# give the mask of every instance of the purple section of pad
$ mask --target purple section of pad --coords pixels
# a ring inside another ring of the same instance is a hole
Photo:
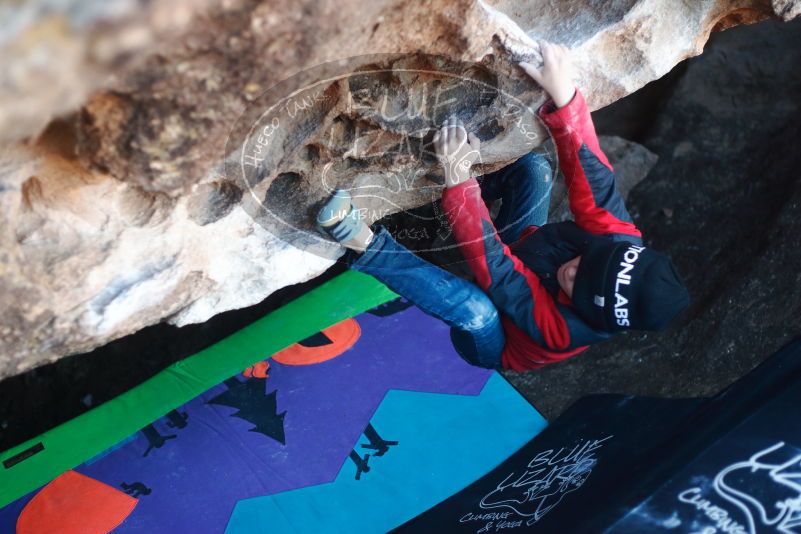
[[[149,432],[171,437],[145,455],[149,443],[142,431],[122,446],[77,468],[80,472],[118,488],[150,493],[133,495],[140,500],[132,515],[114,532],[223,532],[235,504],[240,500],[333,481],[388,389],[478,396],[493,371],[469,366],[456,354],[450,343],[447,326],[413,307],[382,318],[367,313],[356,318],[363,330],[359,341],[342,356],[311,366],[285,366],[273,361],[267,380],[255,379],[268,395],[275,390],[276,413],[286,412],[283,422],[285,445],[261,433],[251,431],[255,424],[233,415],[238,409],[208,402],[229,390],[232,383],[217,385],[176,411],[187,416],[184,428],[170,427],[166,416],[153,424]]]

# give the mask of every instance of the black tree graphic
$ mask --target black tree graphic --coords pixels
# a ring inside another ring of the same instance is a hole
[[[225,381],[228,390],[216,396],[207,402],[211,404],[217,404],[237,408],[236,412],[230,415],[246,420],[256,426],[248,431],[260,433],[285,445],[284,418],[287,412],[277,413],[277,389],[265,395],[265,382],[257,379],[249,379],[243,382],[233,377]]]
[[[123,482],[119,485],[127,494],[137,498],[148,495],[152,494],[152,489],[146,486],[144,483],[138,481],[130,484]]]

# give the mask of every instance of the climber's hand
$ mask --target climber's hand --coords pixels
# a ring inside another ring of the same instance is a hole
[[[436,154],[443,166],[445,175],[446,187],[451,187],[459,184],[469,179],[471,167],[480,156],[480,141],[473,133],[467,133],[461,120],[452,117],[447,119],[433,139],[434,147]]]
[[[550,43],[541,39],[539,42],[541,54],[543,59],[543,65],[540,70],[528,62],[519,62],[520,67],[540,85],[549,95],[557,107],[563,107],[571,101],[575,93],[574,71],[568,48],[563,45]]]

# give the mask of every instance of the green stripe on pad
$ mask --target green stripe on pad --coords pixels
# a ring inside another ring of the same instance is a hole
[[[0,454],[0,507],[3,507],[116,444],[217,384],[290,345],[342,320],[356,315],[397,297],[391,290],[370,276],[354,271],[347,271],[213,345],[172,365],[136,387],[38,436]]]

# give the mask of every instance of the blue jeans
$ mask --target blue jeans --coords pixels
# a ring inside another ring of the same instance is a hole
[[[476,285],[424,260],[397,242],[384,228],[380,227],[364,253],[352,256],[349,268],[372,275],[394,291],[419,307],[426,313],[443,321],[451,327],[450,336],[455,349],[467,362],[481,367],[492,368],[500,367],[505,338],[498,311],[487,295]],[[546,223],[553,179],[550,166],[543,156],[531,153],[504,168],[484,176],[481,185],[484,201],[502,199],[502,206],[494,223],[504,243],[514,242],[526,227],[533,225],[541,226]]]
[[[497,171],[483,176],[481,184],[482,197],[486,203],[502,198],[502,205],[494,223],[503,243],[510,244],[517,240],[523,231],[531,225],[542,226],[547,223],[551,192],[553,184],[553,172],[548,162],[541,154],[529,153],[510,165]]]

